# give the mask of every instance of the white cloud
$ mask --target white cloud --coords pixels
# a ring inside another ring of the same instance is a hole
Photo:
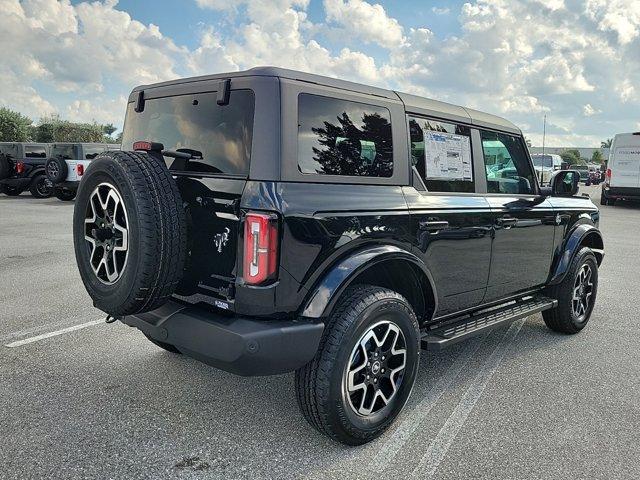
[[[392,48],[400,46],[403,40],[403,28],[395,18],[389,17],[383,7],[378,4],[371,4],[362,0],[324,0],[327,21],[336,23],[343,28],[345,34],[354,36],[366,43],[372,42],[387,48]]]
[[[447,15],[451,12],[450,8],[446,7],[437,7],[433,6],[431,10],[434,14],[439,15]]]
[[[221,21],[215,25],[199,27],[199,45],[189,49],[179,46],[157,26],[136,21],[113,0],[72,3],[68,0],[0,0],[0,39],[0,103],[20,110],[35,118],[54,111],[74,120],[121,123],[126,96],[132,86],[176,77],[235,70],[270,64],[385,86],[503,115],[524,128],[535,144],[541,135],[542,115],[547,114],[553,127],[548,136],[559,142],[595,142],[632,127],[637,121],[640,91],[640,0],[469,0],[457,11],[448,6],[430,7],[416,1],[416,7],[429,10],[424,25],[409,28],[373,0],[323,0],[324,14],[308,16],[310,0],[195,0],[200,7],[214,11]],[[457,35],[435,35],[431,27],[445,14],[459,20]]]

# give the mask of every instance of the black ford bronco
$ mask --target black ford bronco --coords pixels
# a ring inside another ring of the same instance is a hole
[[[45,165],[49,152],[49,145],[41,143],[0,142],[0,192],[10,196],[17,196],[27,189],[35,198],[46,198],[51,196],[53,192],[53,186],[45,174]]]
[[[172,81],[135,88],[129,97],[122,152],[102,153],[89,165],[81,181],[74,211],[74,250],[82,279],[96,306],[113,318],[139,329],[156,345],[241,375],[267,375],[295,371],[296,396],[304,416],[316,429],[346,444],[362,444],[382,434],[402,409],[414,385],[421,348],[439,349],[508,322],[541,312],[550,329],[572,335],[587,325],[596,299],[598,272],[604,253],[598,210],[588,198],[577,195],[579,172],[555,171],[548,187],[540,187],[521,131],[504,119],[469,109],[411,95],[283,69],[257,68],[247,71]]]

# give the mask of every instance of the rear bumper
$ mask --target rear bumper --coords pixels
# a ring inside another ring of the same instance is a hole
[[[315,323],[291,320],[263,320],[241,317],[226,317],[197,306],[187,305],[174,301],[169,301],[157,310],[133,316],[127,316],[122,319],[123,323],[137,328],[154,339],[174,345],[183,353],[203,362],[229,372],[245,376],[278,374],[292,371],[308,363],[316,353],[324,327],[324,323]]]
[[[608,198],[613,198],[620,199],[618,198],[635,199],[640,199],[640,188],[628,187],[611,187],[606,185],[602,187],[604,195]]]
[[[0,180],[0,184],[6,185],[14,188],[23,190],[29,187],[29,185],[32,179],[28,177],[21,177],[19,178],[7,178]]]

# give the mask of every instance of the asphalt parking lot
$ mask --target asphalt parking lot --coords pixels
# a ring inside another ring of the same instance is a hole
[[[640,205],[601,207],[606,256],[600,272],[599,297],[589,326],[578,336],[565,336],[549,331],[539,314],[440,353],[423,355],[418,380],[408,406],[393,427],[380,439],[364,447],[348,448],[328,440],[307,425],[298,410],[293,389],[293,375],[257,378],[237,377],[155,347],[137,331],[119,323],[108,325],[98,321],[105,316],[92,307],[76,269],[71,238],[72,203],[21,196],[16,198],[0,196],[0,478],[384,478],[453,478],[638,478],[640,468],[640,324],[638,320]],[[582,188],[597,198],[598,187]]]

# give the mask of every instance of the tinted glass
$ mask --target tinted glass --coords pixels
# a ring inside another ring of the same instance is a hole
[[[4,154],[11,157],[16,158],[18,154],[18,146],[14,144],[3,144],[5,145],[0,144],[0,154]]]
[[[122,144],[124,150],[131,150],[134,142],[144,140],[162,143],[166,150],[188,150],[194,158],[186,162],[164,157],[171,170],[194,171],[206,173],[244,175],[248,175],[251,149],[254,106],[254,97],[252,92],[248,90],[231,91],[229,105],[221,106],[216,103],[216,93],[194,94],[146,100],[143,112],[135,113],[133,103],[128,105]]]
[[[553,165],[552,157],[548,156],[532,156],[532,159],[534,166],[543,167],[552,167]]]
[[[409,122],[412,162],[420,174],[428,190],[434,192],[475,192],[472,163],[470,131],[469,127],[415,117],[410,117]]]
[[[390,114],[386,108],[360,103],[307,94],[300,94],[299,101],[298,164],[300,172],[333,175],[377,177],[390,177],[393,173],[393,156]]]
[[[84,158],[88,160],[94,159],[97,156],[108,149],[104,146],[85,146],[83,147],[84,153]]]
[[[522,194],[535,194],[534,178],[525,149],[524,144],[519,137],[495,132],[481,131],[482,144],[483,148],[487,181],[487,189],[489,193]]]
[[[46,151],[44,147],[34,146],[25,146],[24,149],[26,158],[46,158]]]
[[[77,159],[77,154],[74,145],[53,145],[51,152],[51,157],[58,157],[64,159]]]

